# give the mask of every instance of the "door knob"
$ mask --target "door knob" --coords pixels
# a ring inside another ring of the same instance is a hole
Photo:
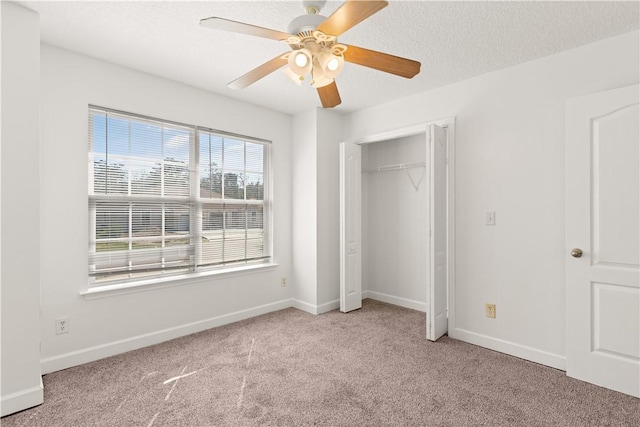
[[[582,257],[583,253],[583,252],[581,249],[577,248],[573,248],[571,251],[571,256],[577,258],[578,258]]]

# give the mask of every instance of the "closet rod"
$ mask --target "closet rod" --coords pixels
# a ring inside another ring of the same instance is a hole
[[[385,172],[388,171],[403,170],[420,167],[426,167],[426,163],[422,162],[416,163],[405,163],[389,165],[380,166],[376,168],[369,169],[362,172],[369,173]]]

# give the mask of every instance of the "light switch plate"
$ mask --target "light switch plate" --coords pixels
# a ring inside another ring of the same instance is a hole
[[[489,211],[487,212],[486,213],[485,220],[485,224],[488,226],[493,226],[496,224],[495,217],[495,211]]]

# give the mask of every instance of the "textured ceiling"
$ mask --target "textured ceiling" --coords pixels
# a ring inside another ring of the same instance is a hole
[[[639,29],[640,2],[514,2],[460,2],[402,1],[398,0],[343,34],[338,41],[416,60],[422,63],[422,73],[410,80],[347,63],[337,80],[343,103],[334,109],[339,112],[350,112],[528,61],[595,41]],[[47,43],[242,100],[292,114],[321,105],[313,87],[297,87],[279,70],[243,90],[228,89],[226,84],[255,67],[289,50],[284,43],[256,37],[207,29],[198,25],[200,18],[216,16],[283,31],[293,18],[304,13],[301,2],[297,1],[136,1],[115,1],[43,2],[21,1],[17,3],[40,13],[42,41]],[[320,13],[328,16],[342,3],[329,1]]]

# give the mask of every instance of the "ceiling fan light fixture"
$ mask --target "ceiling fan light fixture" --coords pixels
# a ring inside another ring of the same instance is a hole
[[[291,53],[288,58],[288,62],[290,70],[294,73],[301,77],[309,73],[313,66],[313,57],[311,53],[308,49],[302,48]]]
[[[283,69],[283,71],[296,85],[301,86],[304,79],[304,77],[300,76],[295,73],[288,67],[287,67]]]
[[[342,70],[344,66],[344,57],[341,55],[337,55],[327,50],[322,50],[318,55],[318,61],[321,68],[322,72],[326,77],[330,79],[334,79]]]
[[[295,65],[302,68],[306,66],[309,61],[307,56],[301,53],[299,53],[294,56],[295,58],[294,63],[295,61]]]
[[[311,86],[317,89],[331,84],[334,80],[333,78],[327,75],[319,64],[316,64],[313,68],[311,78],[312,76]]]

